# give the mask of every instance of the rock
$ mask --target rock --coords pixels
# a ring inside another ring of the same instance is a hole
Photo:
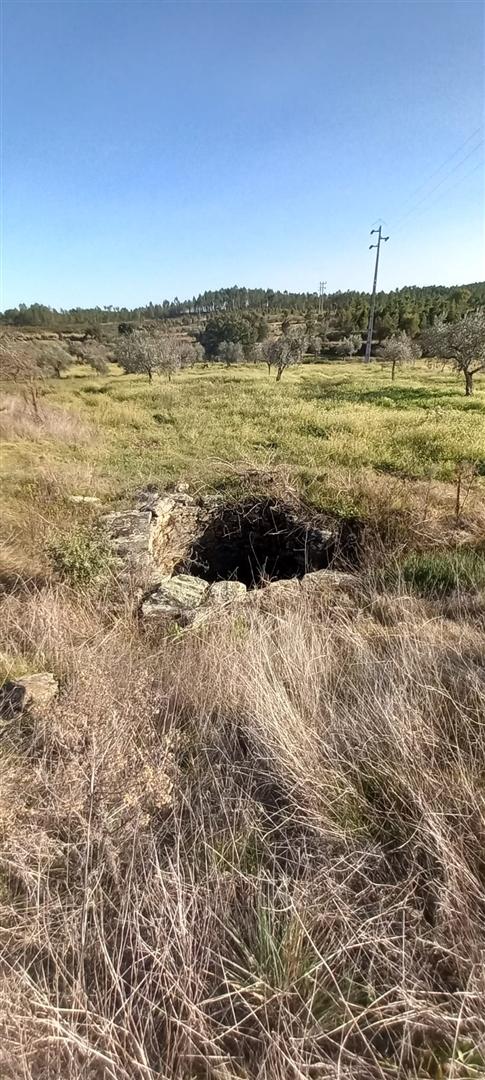
[[[74,494],[72,495],[68,495],[67,497],[70,502],[77,504],[99,504],[100,502],[99,498],[95,496],[79,495]]]
[[[355,575],[346,572],[323,569],[306,574],[301,580],[301,584],[305,589],[324,588],[331,586],[339,588],[355,587],[357,583],[357,579]]]
[[[171,573],[187,557],[193,537],[196,532],[200,510],[195,500],[185,492],[163,493],[150,489],[138,493],[136,509],[110,513],[103,518],[114,552],[122,561],[122,573],[144,589],[159,582],[161,578]]]
[[[244,583],[234,580],[222,580],[214,583],[210,586],[207,599],[207,603],[219,606],[228,604],[242,600],[247,596],[247,589]]]
[[[150,511],[153,517],[161,518],[169,516],[174,509],[176,504],[173,496],[169,494],[167,495],[162,495],[158,492],[147,491],[149,492],[141,492],[137,498],[138,512]]]
[[[151,620],[173,621],[182,626],[193,625],[199,611],[208,595],[209,587],[208,583],[199,578],[185,574],[164,578],[153,592],[142,602],[141,611],[143,618]]]
[[[187,574],[181,574],[165,578],[158,586],[143,602],[141,606],[142,617],[149,620],[158,620],[176,623],[184,627],[197,625],[209,618],[211,614],[222,607],[245,598],[247,591],[245,584],[234,580],[220,581],[211,584],[200,578]]]
[[[27,709],[45,709],[58,694],[58,683],[53,674],[48,672],[29,675],[13,680],[7,680],[0,688],[0,715],[4,718],[12,718],[20,714]]]
[[[121,560],[122,570],[127,576],[140,580],[151,580],[153,536],[151,511],[147,509],[143,511],[126,511],[110,513],[104,516],[104,521],[114,554]]]

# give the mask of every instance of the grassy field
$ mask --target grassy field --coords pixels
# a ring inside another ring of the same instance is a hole
[[[45,400],[73,409],[102,431],[102,443],[83,450],[82,458],[97,467],[102,478],[111,477],[114,484],[145,479],[149,473],[168,480],[185,475],[210,482],[221,473],[214,460],[233,462],[245,457],[260,463],[272,460],[291,464],[309,474],[336,465],[352,469],[371,465],[375,470],[411,477],[453,478],[457,463],[465,458],[485,462],[485,379],[478,379],[475,397],[465,399],[460,379],[451,371],[428,370],[423,364],[401,372],[393,385],[388,372],[377,365],[349,364],[310,365],[288,371],[279,385],[260,367],[199,369],[183,373],[170,383],[157,379],[151,384],[142,376],[125,376],[117,372],[105,378],[88,376],[83,368],[76,375],[49,384]]]
[[[188,370],[169,383],[119,374],[94,377],[81,368],[44,386],[37,417],[12,385],[6,389],[0,419],[3,514],[1,544],[0,667],[4,677],[51,670],[61,685],[51,708],[2,723],[0,749],[0,1074],[7,1080],[468,1080],[485,1079],[485,865],[485,730],[483,658],[485,654],[485,379],[478,379],[474,398],[466,399],[457,375],[421,364],[399,372],[395,384],[377,364],[329,363],[288,371],[279,385],[261,368]],[[182,480],[195,491],[262,492],[299,497],[336,517],[359,514],[371,530],[365,565],[345,586],[322,582],[318,591],[265,589],[236,611],[224,611],[207,627],[177,635],[143,630],[126,586],[61,578],[49,553],[93,531],[99,506],[73,505],[68,495],[96,495],[104,505],[130,504],[136,487]]]
[[[68,493],[93,494],[105,499],[124,498],[138,485],[151,481],[163,484],[184,479],[199,489],[237,487],[235,470],[287,468],[296,487],[314,506],[361,513],[382,493],[383,499],[439,498],[451,507],[453,484],[463,463],[473,463],[478,474],[485,472],[485,379],[478,379],[474,398],[466,399],[456,373],[420,365],[400,371],[394,385],[379,364],[331,363],[289,370],[279,385],[260,367],[199,369],[183,373],[170,383],[157,379],[151,384],[142,376],[123,376],[115,368],[108,377],[91,376],[81,367],[68,377],[45,384],[42,401],[43,423],[28,422],[0,414],[5,441],[2,457],[2,480],[7,518],[14,525],[24,504],[49,501],[55,519],[55,496]],[[480,509],[483,482],[478,475],[466,510]]]

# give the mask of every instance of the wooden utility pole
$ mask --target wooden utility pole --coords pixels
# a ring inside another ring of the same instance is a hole
[[[365,354],[365,362],[369,362],[371,358],[372,346],[374,323],[376,300],[377,282],[381,241],[387,242],[390,236],[382,236],[382,226],[378,226],[380,228],[371,230],[371,235],[378,233],[378,238],[377,243],[369,245],[369,250],[376,248],[376,258],[370,309],[367,338]]]

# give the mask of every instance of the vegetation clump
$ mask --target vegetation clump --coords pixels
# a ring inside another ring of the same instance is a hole
[[[53,570],[60,579],[73,586],[88,586],[107,579],[114,566],[114,559],[110,548],[106,540],[100,533],[94,534],[86,528],[75,530],[52,541],[49,545],[48,552]]]

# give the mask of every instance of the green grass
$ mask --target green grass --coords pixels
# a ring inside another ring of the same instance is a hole
[[[170,383],[157,377],[151,385],[144,376],[124,376],[113,365],[107,376],[94,376],[84,368],[73,369],[68,376],[44,385],[44,401],[69,410],[92,427],[92,435],[83,441],[58,439],[50,433],[14,439],[4,447],[3,462],[5,502],[15,505],[24,493],[30,500],[41,484],[40,497],[45,498],[46,475],[53,489],[117,498],[129,493],[136,485],[153,480],[161,484],[182,478],[203,489],[229,485],[234,464],[257,468],[289,465],[301,490],[317,505],[328,505],[329,499],[342,500],[346,511],[358,508],[352,505],[353,477],[358,469],[399,478],[453,481],[460,461],[474,461],[483,473],[485,454],[485,378],[477,378],[474,398],[466,399],[460,378],[451,370],[429,369],[425,363],[399,370],[395,384],[377,362],[308,364],[288,371],[278,385],[262,366],[197,368],[180,374]],[[340,490],[342,474],[347,476],[346,491]]]
[[[421,595],[442,596],[449,594],[455,590],[474,590],[485,589],[485,554],[466,549],[453,551],[444,551],[413,553],[405,560],[401,568],[402,578],[415,591]]]

